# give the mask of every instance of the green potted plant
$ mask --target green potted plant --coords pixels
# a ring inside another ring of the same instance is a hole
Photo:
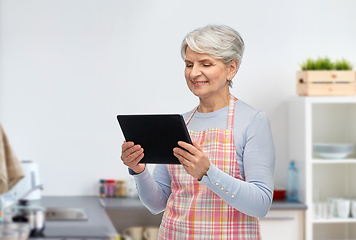
[[[310,58],[300,64],[301,71],[297,71],[297,94],[303,96],[345,96],[356,95],[356,87],[355,83],[356,75],[354,71],[352,71],[353,67],[351,63],[344,59],[340,60],[332,61],[327,57],[323,58],[319,57],[318,59],[314,60]]]
[[[352,64],[348,61],[344,59],[340,60],[336,60],[335,65],[335,69],[338,70],[348,71],[353,70],[353,68]]]

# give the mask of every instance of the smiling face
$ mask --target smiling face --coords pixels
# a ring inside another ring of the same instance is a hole
[[[214,100],[219,99],[224,99],[230,96],[229,89],[229,83],[227,79],[234,76],[232,69],[231,64],[226,65],[219,59],[214,58],[207,54],[194,52],[188,45],[186,52],[185,65],[186,63],[185,72],[185,77],[189,88],[193,93],[194,95],[198,96],[201,100],[208,99]]]

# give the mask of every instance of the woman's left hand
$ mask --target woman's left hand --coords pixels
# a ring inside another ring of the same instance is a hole
[[[200,181],[210,168],[210,161],[207,156],[198,145],[195,141],[192,145],[185,142],[180,141],[179,140],[178,145],[184,149],[182,149],[177,147],[173,149],[174,153],[174,156],[176,156],[188,174],[189,174]]]

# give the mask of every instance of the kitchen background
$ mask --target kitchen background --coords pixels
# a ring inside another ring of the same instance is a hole
[[[276,150],[276,164],[275,187],[285,187],[288,162],[287,100],[296,94],[295,73],[306,58],[329,57],[333,59],[346,58],[356,65],[356,0],[310,0],[288,1],[283,0],[221,1],[199,1],[183,0],[179,1],[65,0],[58,1],[32,0],[0,0],[0,121],[10,140],[12,146],[20,160],[33,160],[39,163],[42,182],[46,185],[42,195],[97,195],[99,178],[129,179],[127,169],[120,161],[121,145],[124,139],[116,119],[116,114],[151,113],[185,113],[198,104],[198,99],[187,89],[183,73],[184,64],[180,56],[180,44],[185,35],[196,28],[212,23],[229,25],[240,32],[246,44],[246,48],[241,67],[234,80],[234,87],[230,90],[235,96],[256,108],[267,112],[271,122]],[[154,166],[149,166],[151,172]]]

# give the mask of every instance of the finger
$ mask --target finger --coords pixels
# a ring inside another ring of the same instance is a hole
[[[203,151],[199,145],[198,142],[194,141],[193,144],[193,146],[199,150],[199,151]]]
[[[183,157],[182,156],[177,154],[176,156],[177,158],[184,168],[188,168],[190,165],[189,161],[188,161]]]
[[[143,159],[144,155],[144,153],[142,153],[138,155],[131,163],[135,165],[139,164],[139,162]]]
[[[142,165],[146,165],[139,162],[143,159],[144,155],[144,153],[143,153],[141,154],[136,158],[133,161],[129,162],[125,162],[124,160],[124,164],[130,168],[135,171],[136,168],[137,170],[137,166]]]
[[[131,153],[130,155],[126,156],[126,162],[131,163],[136,161],[138,157],[139,158],[143,153],[144,149],[142,148],[140,148],[140,149]]]
[[[143,152],[143,148],[135,146],[132,147],[127,149],[123,152],[122,151],[121,159],[126,163],[132,162],[135,158]]]
[[[135,145],[134,144],[133,142],[127,142],[125,141],[122,145],[122,152],[126,151],[127,149]]]
[[[143,157],[143,155],[144,153],[140,151],[138,151],[128,156],[123,160],[125,162],[123,163],[129,164],[136,163],[134,162],[139,162]]]
[[[180,142],[179,140],[178,145],[181,147],[185,149],[192,154],[195,155],[198,153],[196,147],[195,147],[192,145],[188,143],[181,141]]]
[[[181,164],[185,166],[189,166],[190,165],[190,161],[185,157],[182,155],[177,151],[175,151],[174,154],[175,158],[176,156],[178,160],[179,160]],[[184,150],[180,149],[177,150],[183,151],[185,152]]]
[[[192,159],[193,155],[189,152],[183,149],[177,147],[173,149],[174,153],[175,153],[182,157],[188,161],[192,161]]]
[[[127,156],[128,156],[133,153],[140,150],[142,147],[139,145],[130,145],[129,147],[124,150],[124,154]]]

